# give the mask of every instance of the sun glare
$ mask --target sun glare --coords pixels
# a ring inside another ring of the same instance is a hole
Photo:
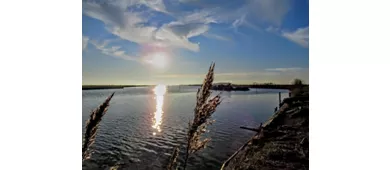
[[[163,108],[164,96],[166,92],[166,86],[161,84],[158,84],[153,90],[155,95],[156,103],[156,110],[154,113],[153,123],[152,127],[158,131],[159,132],[161,132],[160,126],[162,122]],[[156,132],[153,132],[153,135],[156,135]]]
[[[165,68],[167,64],[167,55],[163,53],[156,53],[151,55],[149,60],[148,60],[150,64],[152,64],[154,67],[159,68]]]

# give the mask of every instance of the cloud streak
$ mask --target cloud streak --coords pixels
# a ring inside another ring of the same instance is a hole
[[[266,71],[279,72],[290,72],[303,70],[305,68],[293,67],[291,68],[271,68],[265,69]]]
[[[268,22],[275,25],[280,26],[285,16],[290,9],[291,7],[290,0],[250,0],[249,4],[248,2],[248,7],[249,11],[253,12],[254,16],[266,22]]]
[[[84,36],[82,38],[82,49],[83,51],[87,49],[89,38],[90,37]]]
[[[106,55],[111,56],[116,58],[120,58],[126,60],[139,61],[139,57],[129,55],[123,50],[120,49],[123,47],[119,46],[110,46],[110,40],[104,40],[103,42],[99,42],[95,40],[90,40],[90,44],[91,44],[102,53]]]
[[[194,14],[188,15],[176,21],[167,23],[160,27],[152,26],[146,24],[150,20],[146,16],[145,12],[128,11],[126,9],[140,3],[131,1],[133,2],[120,6],[116,3],[108,3],[100,4],[92,2],[83,2],[83,14],[101,21],[106,24],[106,29],[111,33],[121,38],[141,45],[146,44],[158,44],[161,46],[165,46],[168,48],[182,48],[193,51],[199,51],[199,47],[198,43],[189,41],[189,38],[201,35],[207,31],[208,29],[207,23],[213,22],[212,20],[208,20],[201,14]],[[161,1],[142,1],[142,4],[147,6],[156,11],[165,12],[165,7]]]
[[[309,44],[309,27],[305,27],[303,28],[299,28],[295,31],[291,32],[282,32],[282,36],[290,40],[291,41],[296,43],[302,46],[303,47],[308,48]]]
[[[83,14],[90,17],[103,22],[107,31],[113,35],[125,40],[136,43],[142,48],[145,46],[156,46],[163,48],[167,51],[171,51],[177,49],[183,49],[195,52],[200,51],[200,44],[191,38],[200,36],[223,41],[233,41],[223,35],[213,34],[212,25],[221,24],[231,25],[235,32],[244,35],[237,30],[241,27],[247,27],[254,30],[263,31],[262,24],[266,23],[276,27],[267,27],[269,32],[273,28],[279,28],[285,16],[291,8],[290,0],[254,0],[240,1],[239,6],[232,9],[230,5],[238,2],[224,2],[219,5],[211,4],[206,0],[181,0],[176,2],[180,4],[197,4],[204,7],[188,11],[184,11],[178,10],[168,11],[167,4],[172,3],[171,1],[164,2],[163,0],[117,0],[100,3],[95,0],[83,0]],[[274,31],[291,41],[295,42],[304,47],[308,47],[308,27],[291,32],[287,32]],[[105,52],[117,57],[130,58],[135,58],[126,55],[121,52],[111,53],[106,50]],[[83,50],[86,50],[89,39],[83,37]],[[158,16],[159,19],[164,18],[163,20],[157,20],[152,16]],[[142,57],[143,53],[136,56]]]
[[[203,34],[203,35],[208,38],[219,40],[224,41],[231,41],[231,39],[227,37],[221,36],[216,34],[208,33],[209,32]]]

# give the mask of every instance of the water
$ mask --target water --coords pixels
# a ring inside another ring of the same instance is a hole
[[[88,119],[90,112],[103,102],[112,92],[116,92],[111,102],[107,113],[100,124],[91,159],[84,162],[83,169],[105,169],[119,162],[133,162],[127,164],[133,169],[160,169],[166,164],[175,145],[184,144],[188,122],[193,116],[193,112],[195,105],[197,87],[191,86],[169,86],[166,90],[164,85],[154,89],[154,87],[142,87],[119,89],[97,90],[87,90],[82,92],[83,107],[82,118],[84,134],[85,121]],[[187,169],[219,169],[223,162],[252,136],[255,132],[240,129],[239,126],[257,127],[261,122],[265,122],[273,113],[274,109],[278,104],[278,92],[282,91],[282,98],[287,97],[287,90],[252,89],[247,92],[222,92],[223,101],[212,117],[217,121],[208,128],[211,141],[206,149],[200,151],[189,158]],[[178,162],[183,162],[184,146],[178,158]]]

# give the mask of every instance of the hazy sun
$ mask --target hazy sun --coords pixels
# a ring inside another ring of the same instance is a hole
[[[155,67],[160,68],[165,68],[167,64],[167,55],[163,53],[155,53],[150,56],[150,59],[148,59],[148,62]]]

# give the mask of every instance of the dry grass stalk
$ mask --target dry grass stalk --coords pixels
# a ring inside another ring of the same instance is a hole
[[[118,170],[119,166],[120,165],[115,165],[109,168],[111,169],[108,170]]]
[[[171,170],[176,168],[174,168],[176,163],[176,162],[179,152],[179,148],[177,145],[174,149],[174,150],[171,157],[170,158],[169,163],[167,167],[167,170]]]
[[[110,101],[114,95],[114,93],[112,93],[105,101],[104,103],[103,103],[90,114],[90,118],[87,120],[85,128],[86,128],[85,134],[84,135],[82,151],[82,159],[83,161],[89,158],[91,153],[90,152],[90,148],[95,141],[95,136],[96,138],[97,131],[99,124],[106,112]]]
[[[219,94],[214,97],[210,99],[212,85],[214,78],[214,69],[215,65],[213,62],[200,89],[198,89],[197,96],[197,102],[196,106],[194,110],[194,119],[189,122],[189,127],[187,137],[187,148],[185,160],[184,165],[184,170],[186,167],[187,161],[190,154],[194,153],[206,147],[206,144],[211,140],[208,138],[201,140],[201,135],[206,132],[206,127],[215,121],[210,119],[212,114],[216,111],[216,107],[221,103],[221,98]]]

